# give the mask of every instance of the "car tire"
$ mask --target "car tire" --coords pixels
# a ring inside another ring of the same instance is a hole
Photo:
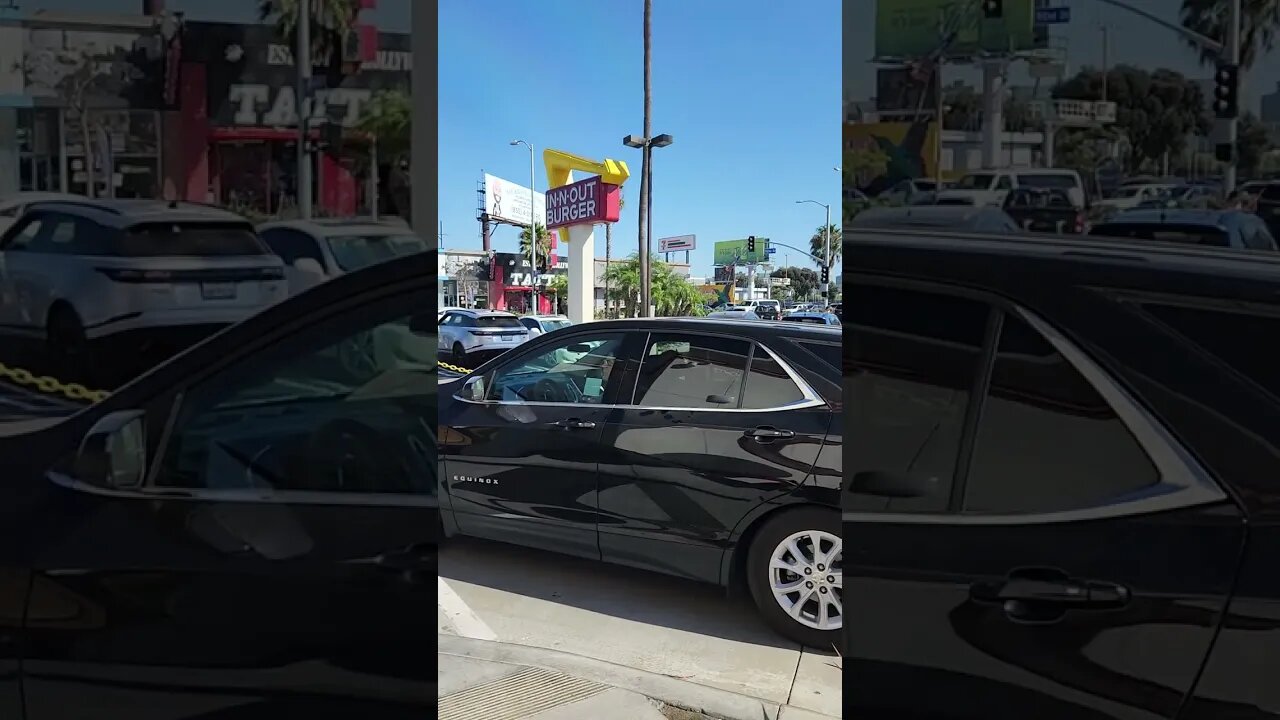
[[[752,597],[765,622],[778,633],[805,646],[826,650],[841,647],[843,610],[840,518],[837,511],[814,507],[804,507],[785,511],[769,519],[754,536],[747,554],[746,580]],[[797,567],[796,573],[772,567],[775,556]],[[822,551],[816,558],[812,550],[815,540]],[[826,624],[818,612],[826,609]],[[831,552],[832,560],[822,556]],[[795,614],[788,611],[788,607],[795,609]],[[793,583],[796,589],[787,591]],[[794,556],[797,549],[802,557]]]
[[[467,354],[464,348],[460,342],[455,342],[452,347],[452,358],[454,362],[460,365],[466,362]]]
[[[67,382],[81,382],[86,380],[88,342],[83,323],[78,314],[70,306],[58,305],[51,310],[47,321],[46,334],[48,349],[60,373],[68,376],[61,379]]]

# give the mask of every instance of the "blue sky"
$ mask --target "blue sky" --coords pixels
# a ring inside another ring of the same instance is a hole
[[[811,199],[832,205],[833,222],[839,224],[841,60],[840,2],[831,0],[802,3],[654,0],[652,35],[653,132],[674,135],[674,145],[654,151],[653,238],[696,234],[698,247],[692,255],[693,275],[710,275],[713,241],[757,235],[804,248],[824,219],[823,208],[794,201]],[[642,0],[547,0],[543,2],[444,0],[440,3],[439,198],[445,248],[481,248],[476,187],[482,171],[522,184],[529,183],[529,151],[507,144],[517,138],[530,141],[538,148],[537,189],[547,189],[540,150],[551,147],[598,159],[607,157],[627,161],[633,175],[623,188],[627,204],[613,230],[615,256],[623,257],[636,251],[640,152],[621,145],[624,135],[643,133]],[[504,252],[517,248],[517,229],[504,225],[494,235],[494,248]],[[603,257],[604,232],[597,230],[596,254]],[[805,265],[797,253],[791,253],[790,264]]]
[[[1127,64],[1150,69],[1164,67],[1179,71],[1194,79],[1212,78],[1213,68],[1200,64],[1198,55],[1172,31],[1126,11],[1095,0],[1053,0],[1052,5],[1071,7],[1072,22],[1051,29],[1051,35],[1066,39],[1068,71],[1071,75],[1087,65],[1100,67],[1102,63],[1102,24],[1109,28],[1109,65]],[[869,62],[874,54],[875,0],[855,0],[843,18],[845,47],[849,49],[844,58],[844,79],[849,99],[862,100],[875,96],[875,65]],[[1259,59],[1244,78],[1245,107],[1257,111],[1261,96],[1275,92],[1280,81],[1280,48]],[[1182,0],[1126,0],[1130,4],[1171,22],[1178,22]],[[981,85],[980,73],[948,65],[943,81],[963,80],[976,87]],[[1011,83],[1021,85],[1032,83],[1023,63],[1011,70]]]

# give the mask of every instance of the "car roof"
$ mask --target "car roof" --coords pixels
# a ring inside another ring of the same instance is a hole
[[[241,223],[252,226],[245,217],[218,207],[194,203],[184,203],[145,199],[93,199],[88,197],[33,202],[26,211],[51,211],[87,217],[105,226],[122,228],[148,222],[180,222],[197,223],[202,222]]]
[[[727,325],[727,321],[710,318],[682,317],[662,317],[660,318],[631,318],[597,321],[577,325],[574,330],[586,327],[602,329],[612,327],[632,329],[638,325],[653,330],[692,331],[702,330],[709,331],[721,331]],[[776,335],[780,329],[790,334],[812,334],[814,339],[837,340],[841,337],[839,329],[828,326],[821,326],[781,321],[752,320],[746,323],[731,323],[735,329],[742,328],[742,335],[756,339]]]
[[[44,201],[67,200],[76,200],[82,197],[73,194],[41,191],[20,191],[0,196],[0,207],[8,207]]]
[[[358,219],[325,219],[272,221],[259,224],[257,228],[259,232],[274,229],[296,229],[319,237],[331,237],[355,235],[387,236],[412,234],[412,230],[406,225],[388,221],[378,221],[356,218]]]
[[[451,308],[449,312],[464,313],[474,317],[482,317],[497,316],[518,318],[517,314],[511,313],[512,312],[485,309]]]

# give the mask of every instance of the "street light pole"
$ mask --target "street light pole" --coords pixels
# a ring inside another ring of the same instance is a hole
[[[645,220],[641,229],[645,239],[640,248],[641,274],[641,317],[650,317],[651,296],[650,287],[651,280],[650,253],[652,238],[652,148],[666,147],[672,144],[674,138],[669,134],[660,134],[653,137],[638,137],[634,135],[627,135],[623,140],[624,145],[642,150],[642,191],[644,205],[642,209]]]
[[[300,218],[308,219],[312,218],[312,170],[308,148],[310,119],[308,99],[310,93],[312,61],[310,30],[310,0],[298,0],[297,13],[297,46],[295,56],[295,63],[297,71],[297,100],[296,104],[298,117],[297,178],[296,188]]]
[[[802,200],[800,201],[794,201],[798,204],[810,203],[824,207],[825,211],[825,222],[823,230],[824,238],[824,251],[822,259],[822,267],[825,267],[829,276],[830,272],[831,264],[830,258],[831,256],[830,247],[830,205],[813,200]],[[829,301],[829,281],[821,284],[821,290]]]
[[[521,140],[512,140],[511,145],[523,145],[528,148],[530,156],[530,221],[529,230],[530,234],[531,270],[531,298],[534,314],[541,314],[538,305],[538,284],[539,276],[537,262],[538,249],[537,245],[535,203],[535,151],[531,143]]]
[[[1238,67],[1240,63],[1241,51],[1240,43],[1241,20],[1241,0],[1230,0],[1226,44],[1225,49],[1228,63]],[[1238,117],[1233,117],[1227,120],[1226,135],[1226,142],[1231,146],[1231,159],[1224,173],[1224,195],[1228,196],[1235,190],[1237,181],[1238,159],[1237,143],[1239,122]]]

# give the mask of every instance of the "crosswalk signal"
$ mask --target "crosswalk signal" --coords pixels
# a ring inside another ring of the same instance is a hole
[[[1239,111],[1239,66],[1234,64],[1223,64],[1218,66],[1215,76],[1214,107],[1216,117],[1222,119],[1229,119],[1238,117]]]
[[[750,236],[747,240],[747,250],[749,254],[753,254],[755,252],[756,244],[756,240],[754,236]]]
[[[823,266],[821,270],[821,283],[829,283],[829,267]]]
[[[982,0],[983,12],[985,19],[998,19],[1003,17],[1003,0]]]

